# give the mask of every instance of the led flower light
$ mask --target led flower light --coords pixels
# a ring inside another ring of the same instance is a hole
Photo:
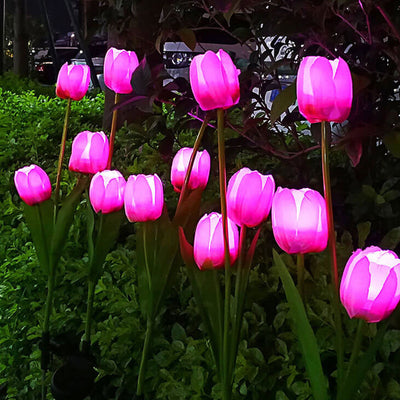
[[[351,255],[347,263],[342,278],[340,288],[340,298],[350,317],[363,319],[370,323],[377,322],[388,317],[396,307],[400,299],[400,260],[394,252],[387,250],[382,250],[378,247],[372,246],[363,250],[359,249]]]
[[[275,189],[275,183],[272,175],[263,175],[257,171],[253,171],[248,168],[243,168],[232,176],[228,184],[227,193],[227,201],[228,215],[237,225],[250,227],[254,227],[266,220],[269,214]]]
[[[130,222],[139,222],[152,221],[157,219],[161,216],[164,202],[163,195],[163,187],[160,178],[156,175],[146,175],[141,174],[137,175],[131,175],[128,179],[125,189],[124,199],[125,211],[127,217]]]
[[[205,189],[208,181],[210,170],[210,157],[208,152],[205,149],[204,151],[196,153],[193,166],[188,184],[188,188],[193,190],[199,188]],[[194,149],[190,148],[181,148],[174,157],[171,169],[171,182],[174,187],[175,191],[180,192],[184,182],[190,158]]]
[[[108,88],[119,94],[127,94],[132,92],[131,79],[133,73],[138,66],[139,62],[136,53],[133,51],[121,50],[111,47],[106,54],[104,62],[104,82]]]
[[[71,155],[69,163],[69,170],[79,172],[85,174],[94,174],[105,169],[106,169],[109,153],[109,145],[107,136],[102,132],[97,132],[83,131],[76,136],[73,141]]]
[[[305,58],[301,61],[297,77],[297,99],[300,113],[311,123],[315,123],[324,121],[339,122],[346,120],[350,112],[353,94],[352,91],[352,80],[350,71],[346,62],[341,57],[331,61],[323,57],[315,57],[311,56]]]
[[[194,259],[199,269],[203,269],[224,268],[224,247],[222,215],[218,213],[214,212],[213,213],[204,215],[197,224],[194,240]],[[237,226],[228,217],[228,236],[230,260],[231,266],[236,260],[238,255],[239,239],[239,234]]]
[[[23,167],[15,172],[14,177],[14,181],[18,194],[25,203],[31,206],[35,204],[43,202],[51,197],[51,185],[49,177],[43,169],[36,165],[32,164],[32,165]]]
[[[104,214],[110,213],[122,209],[124,202],[124,193],[126,182],[123,176],[119,171],[113,170],[105,170],[95,174],[92,179],[90,184],[89,193],[90,201],[96,213],[102,212]]]
[[[62,65],[62,66],[59,72],[56,85],[56,95],[63,99],[71,99],[77,101],[81,100],[85,95],[88,89],[90,81],[90,68],[86,65],[69,65],[66,63]]]
[[[190,67],[190,82],[194,96],[196,100],[204,111],[220,108],[226,109],[238,103],[240,96],[240,90],[238,77],[240,72],[233,63],[231,58],[224,50],[220,49],[217,53],[211,51],[195,56],[192,61]]]
[[[318,252],[322,251],[326,248],[328,237],[326,206],[324,198],[316,191],[307,188],[298,190],[278,187],[272,202],[272,226],[275,239],[279,246],[286,252],[290,254],[303,254],[311,252]]]

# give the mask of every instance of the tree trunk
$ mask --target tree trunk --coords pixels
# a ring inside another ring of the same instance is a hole
[[[13,56],[14,66],[14,73],[22,77],[27,77],[29,74],[29,64],[28,41],[28,34],[26,28],[27,23],[26,18],[26,0],[15,0],[14,28],[14,42],[13,46],[14,52]]]

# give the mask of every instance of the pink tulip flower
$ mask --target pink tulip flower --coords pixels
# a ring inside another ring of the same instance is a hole
[[[115,48],[111,47],[106,54],[104,62],[104,82],[108,88],[119,94],[127,94],[132,92],[131,79],[133,73],[138,66],[139,62],[136,53],[133,51],[119,50]]]
[[[197,224],[194,240],[194,259],[199,269],[203,270],[224,267],[224,247],[223,228],[222,215],[218,213],[214,212],[213,213],[204,215]],[[228,236],[230,260],[231,265],[235,262],[238,256],[239,240],[239,234],[237,226],[228,217]]]
[[[125,210],[125,214],[130,222],[139,222],[152,221],[156,220],[161,216],[164,202],[163,195],[163,186],[160,178],[156,175],[146,175],[141,174],[137,175],[131,175],[128,179],[125,190],[124,200]]]
[[[316,252],[322,251],[326,248],[328,236],[326,205],[324,198],[316,191],[307,188],[298,190],[278,187],[272,202],[272,226],[275,239],[278,244],[283,250],[289,254]]]
[[[56,95],[63,99],[71,99],[77,101],[81,100],[85,95],[88,89],[90,81],[90,68],[86,65],[69,65],[66,63],[62,65],[62,66],[59,72],[56,85]]]
[[[97,132],[83,131],[74,138],[72,145],[72,150],[69,165],[69,170],[87,174],[94,174],[105,169],[106,169],[109,153],[109,145],[107,136],[102,132]]]
[[[43,169],[36,165],[32,164],[32,165],[24,167],[16,171],[14,175],[14,182],[19,195],[25,203],[31,206],[35,204],[43,202],[51,197],[51,185],[49,177]]]
[[[269,214],[275,189],[275,183],[272,175],[262,175],[257,171],[253,171],[248,168],[243,168],[232,176],[228,184],[227,193],[227,201],[228,215],[237,225],[241,226],[254,227],[266,220]]]
[[[311,123],[315,123],[324,121],[339,122],[346,120],[350,112],[353,94],[352,91],[352,77],[348,66],[344,60],[340,58],[331,61],[323,57],[306,57],[301,61],[297,77],[297,99],[300,113]]]
[[[238,103],[240,96],[240,90],[238,77],[240,72],[233,63],[231,58],[224,50],[220,49],[217,53],[211,51],[195,56],[192,61],[190,67],[190,82],[195,99],[204,111],[221,108],[226,109]]]
[[[90,184],[89,193],[90,201],[96,213],[103,212],[101,213],[105,214],[121,210],[124,204],[124,193],[126,182],[124,178],[120,172],[115,170],[105,170],[95,174],[92,179]]]
[[[371,323],[378,322],[388,317],[396,307],[400,299],[400,260],[394,252],[387,250],[382,250],[378,247],[372,246],[363,250],[359,249],[351,255],[347,263],[342,278],[340,288],[340,295],[341,301],[351,318],[359,318]]]
[[[210,157],[208,152],[205,150],[196,154],[188,185],[188,188],[192,190],[199,188],[205,189],[208,181],[210,170]],[[174,157],[171,169],[171,182],[174,187],[175,191],[180,192],[182,188],[193,149],[191,148],[181,148]]]

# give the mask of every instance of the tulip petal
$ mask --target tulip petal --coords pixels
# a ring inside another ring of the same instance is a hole
[[[60,69],[57,79],[56,88],[56,95],[61,98],[63,99],[67,99],[71,96],[69,95],[68,74],[68,63],[64,63]]]
[[[355,317],[359,317],[363,318],[364,315],[367,310],[365,309],[368,298],[368,292],[371,281],[371,276],[369,270],[369,263],[367,258],[365,256],[358,260],[355,267],[351,273],[349,280],[352,282],[356,282],[358,283],[351,286],[351,290],[347,290],[342,301],[350,317],[351,318]]]
[[[338,122],[342,122],[347,119],[351,109],[353,94],[351,73],[347,64],[342,58],[338,58],[330,62],[332,66],[334,75],[333,80],[335,88],[335,106],[331,113],[330,121]]]

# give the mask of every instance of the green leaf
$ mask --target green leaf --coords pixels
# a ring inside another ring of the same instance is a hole
[[[53,267],[57,265],[63,248],[67,239],[70,228],[73,221],[73,216],[77,206],[80,201],[82,193],[86,189],[89,182],[87,177],[82,177],[68,197],[67,197],[58,213],[51,244],[50,262]]]
[[[88,248],[88,253],[89,265],[91,265],[93,261],[94,251],[94,246],[93,235],[95,223],[94,213],[89,199],[89,196],[87,194],[87,207],[86,211],[87,225]]]
[[[218,374],[221,376],[222,354],[223,322],[223,306],[218,271],[216,270],[201,270],[193,263],[191,264],[186,264],[187,268],[187,272],[192,286],[194,296],[202,319],[209,336]]]
[[[367,222],[364,222],[357,224],[358,236],[358,246],[359,248],[363,248],[365,246],[365,242],[370,233],[371,227],[371,222],[369,221],[365,221]]]
[[[92,261],[89,266],[89,279],[96,283],[101,275],[103,265],[106,257],[111,248],[113,247],[118,237],[120,226],[124,216],[123,210],[119,211],[100,215],[100,227],[96,238]]]
[[[50,244],[53,232],[54,224],[54,204],[50,199],[35,205],[30,206],[24,203],[24,211],[25,219],[31,233],[37,256],[41,267],[47,274],[49,271],[49,264]]]
[[[174,323],[174,324],[171,331],[171,336],[173,340],[185,341],[186,337],[186,333],[184,328],[178,323]]]
[[[184,43],[193,51],[195,49],[197,41],[194,31],[191,29],[186,28],[182,28],[176,32],[177,34]]]
[[[381,242],[379,246],[383,249],[387,249],[394,250],[400,242],[400,227],[396,227],[389,231],[384,237]]]
[[[395,157],[400,158],[400,131],[392,131],[392,132],[385,134],[383,140],[386,147],[392,154]]]
[[[378,349],[381,347],[383,340],[387,327],[387,323],[386,322],[380,325],[378,332],[369,347],[367,351],[361,356],[357,362],[353,363],[352,369],[348,371],[342,390],[338,394],[337,398],[341,400],[354,400],[357,392],[359,389],[364,379],[366,374],[370,369],[372,365],[375,360],[375,355]]]
[[[291,105],[295,103],[296,97],[296,81],[295,81],[279,93],[273,102],[270,115],[271,123],[273,123],[279,118],[281,114],[285,112]]]
[[[283,285],[284,290],[290,307],[291,313],[294,323],[296,333],[300,343],[301,348],[310,380],[313,393],[315,400],[328,400],[327,387],[327,382],[323,372],[320,357],[319,350],[315,336],[307,317],[302,300],[285,265],[277,252],[273,249],[273,256],[274,262],[279,272]]]
[[[137,243],[137,255],[138,287],[141,309],[145,316],[153,321],[158,314],[167,288],[170,284],[176,274],[177,269],[179,265],[177,256],[178,250],[178,236],[176,227],[172,224],[165,212],[158,220],[141,223],[138,228]]]

